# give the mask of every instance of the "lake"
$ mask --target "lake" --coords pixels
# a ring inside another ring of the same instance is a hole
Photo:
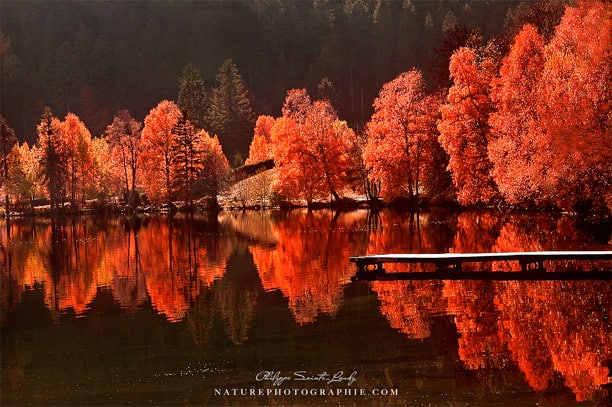
[[[351,282],[357,268],[348,259],[362,254],[566,250],[612,250],[611,234],[567,216],[517,213],[432,211],[418,214],[391,210],[342,212],[305,210],[229,211],[213,215],[146,216],[129,218],[14,219],[0,224],[2,405],[241,405],[558,406],[606,405],[610,399],[608,363],[612,358],[612,288],[609,281],[427,281]],[[611,263],[558,261],[547,265],[548,270],[610,269]],[[498,261],[482,267],[502,272],[515,266]]]

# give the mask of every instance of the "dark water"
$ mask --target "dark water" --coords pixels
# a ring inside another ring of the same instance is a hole
[[[427,214],[314,211],[225,212],[214,218],[160,217],[121,219],[16,220],[0,224],[1,300],[1,405],[328,405],[475,406],[605,405],[609,402],[607,361],[612,359],[612,288],[609,281],[440,281],[350,282],[356,270],[348,257],[365,254],[413,252],[472,252],[554,250],[612,250],[610,235],[578,224],[574,218],[539,215],[498,215],[490,213]],[[611,267],[607,264],[546,264],[549,270]],[[515,266],[505,263],[494,263],[485,267],[501,271]]]

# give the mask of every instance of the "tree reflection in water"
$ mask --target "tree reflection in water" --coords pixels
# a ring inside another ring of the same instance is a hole
[[[275,238],[275,245],[269,246],[250,245],[250,250],[260,275],[261,282],[265,291],[280,290],[288,300],[290,309],[297,323],[304,324],[314,322],[320,313],[332,315],[338,311],[342,297],[343,286],[349,282],[354,270],[348,259],[355,243],[359,244],[360,234],[364,236],[365,231],[350,233],[345,231],[358,230],[366,212],[336,213],[329,211],[299,211],[275,220],[272,224],[272,233]]]
[[[562,250],[610,250],[610,245],[595,241],[570,218],[541,215],[499,215],[487,212],[452,214],[353,211],[347,213],[300,210],[295,211],[223,212],[215,217],[191,216],[95,219],[84,218],[43,220],[37,219],[14,220],[0,231],[2,326],[10,312],[20,304],[26,290],[40,289],[52,321],[59,322],[62,315],[85,316],[102,289],[109,291],[125,313],[134,314],[147,302],[170,322],[186,321],[195,344],[207,344],[217,315],[221,320],[228,338],[235,346],[245,344],[259,303],[273,291],[281,292],[297,325],[312,325],[323,315],[334,317],[341,311],[344,292],[355,270],[348,258],[353,255],[399,252],[417,253]],[[457,354],[466,369],[503,369],[511,364],[519,367],[531,389],[547,390],[561,377],[578,401],[590,399],[599,386],[607,382],[606,360],[612,359],[612,288],[608,281],[414,281],[370,283],[370,289],[378,296],[380,313],[388,320],[389,325],[411,339],[423,340],[431,336],[435,316],[451,315],[458,334]],[[574,264],[559,262],[546,265],[549,270],[611,267],[593,262]],[[502,271],[516,269],[514,264],[493,261],[487,268]],[[19,369],[11,364],[11,378],[20,376]],[[412,271],[422,271],[417,264]]]

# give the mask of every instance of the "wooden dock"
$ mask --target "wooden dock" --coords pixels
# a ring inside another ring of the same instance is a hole
[[[547,272],[543,262],[550,261],[577,260],[612,260],[612,251],[543,251],[541,252],[466,253],[410,254],[388,254],[351,257],[350,260],[357,265],[358,271],[355,280],[428,280],[432,279],[463,280],[475,279],[490,280],[612,280],[612,267],[608,266],[605,270],[579,271],[563,271]],[[476,271],[462,271],[462,264],[467,263],[481,263],[494,261],[515,261],[519,263],[522,271],[502,272]],[[436,272],[386,272],[384,268],[385,263],[404,264],[435,264]]]

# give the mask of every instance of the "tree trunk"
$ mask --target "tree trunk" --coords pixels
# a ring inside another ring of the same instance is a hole
[[[5,215],[7,219],[10,217],[10,206],[9,208],[10,201],[9,196],[7,193],[5,196],[5,211],[6,215]]]
[[[137,170],[135,166],[132,166],[131,169],[132,176],[132,180],[131,191],[129,199],[129,204],[131,207],[135,207],[139,202],[140,201],[136,199],[136,170]]]

